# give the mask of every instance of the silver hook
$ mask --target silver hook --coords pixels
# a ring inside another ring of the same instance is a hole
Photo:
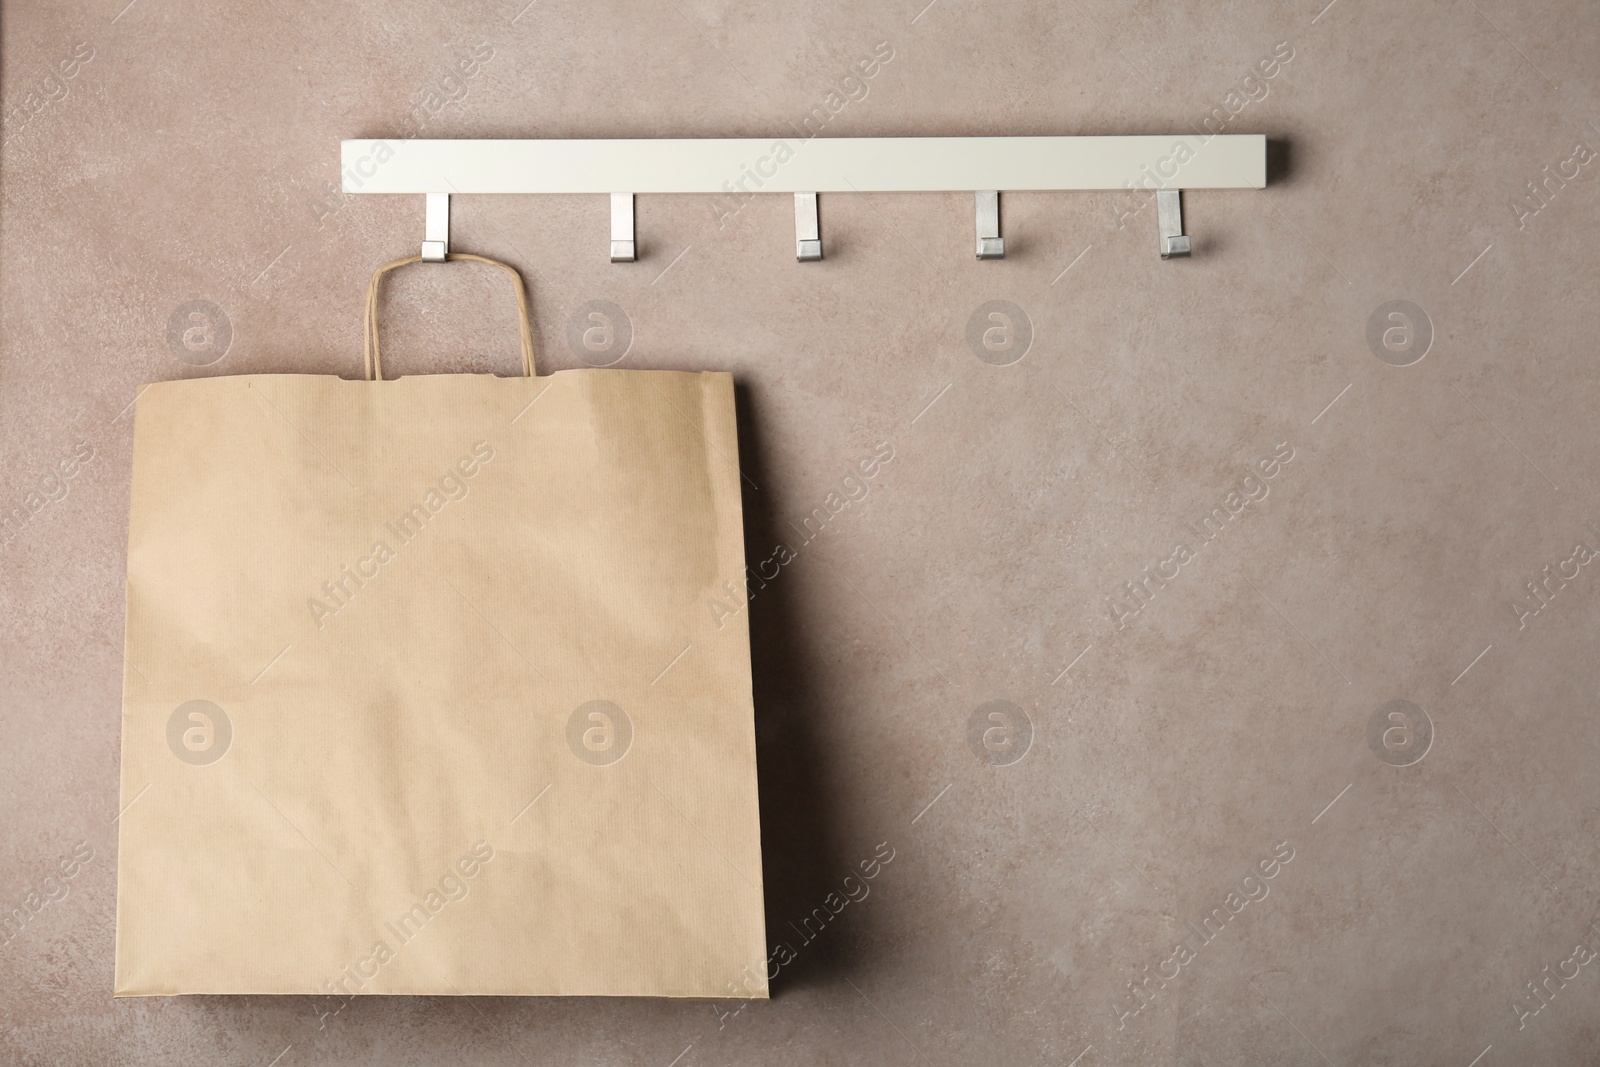
[[[818,196],[815,192],[795,193],[796,248],[797,260],[801,262],[820,261],[823,257],[818,214]]]
[[[1000,232],[999,191],[977,191],[975,195],[977,240],[976,253],[978,259],[1004,259],[1004,242]]]
[[[421,259],[426,262],[445,262],[449,252],[449,193],[427,193],[426,197],[424,238],[421,248]]]
[[[611,193],[611,225],[610,258],[611,262],[635,262],[636,256],[634,209],[634,193]]]
[[[1180,192],[1175,189],[1160,189],[1156,191],[1158,213],[1159,246],[1161,258],[1189,257],[1191,253],[1191,240],[1183,232]]]

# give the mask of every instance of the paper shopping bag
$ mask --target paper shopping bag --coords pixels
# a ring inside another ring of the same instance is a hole
[[[211,377],[150,385],[137,400],[129,536],[115,987],[117,995],[208,993],[766,996],[762,878],[748,632],[743,616],[709,610],[744,573],[740,483],[731,375],[585,368],[535,377],[526,298],[517,279],[525,376],[439,375],[383,380],[375,326],[381,274],[416,257],[383,267],[368,290],[367,381],[306,374]]]

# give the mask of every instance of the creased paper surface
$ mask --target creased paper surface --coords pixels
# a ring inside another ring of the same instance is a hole
[[[151,385],[137,401],[128,571],[116,972],[116,994],[307,993],[766,996],[764,922],[749,648],[745,616],[709,609],[745,580],[732,378],[726,374],[571,369],[535,379],[447,374],[368,383],[306,374],[215,377]]]

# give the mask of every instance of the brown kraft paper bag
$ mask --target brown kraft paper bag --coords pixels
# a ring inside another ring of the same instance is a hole
[[[516,280],[525,376],[433,375],[382,380],[376,304],[382,267],[367,290],[367,379],[271,374],[202,378],[149,385],[136,402],[128,563],[115,994],[451,994],[766,997],[767,978],[750,659],[746,618],[707,609],[745,578],[733,383],[730,374],[575,368],[536,378],[526,296],[514,268],[456,254],[503,268]]]

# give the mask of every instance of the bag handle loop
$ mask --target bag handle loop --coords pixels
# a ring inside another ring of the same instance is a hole
[[[388,272],[400,267],[421,261],[419,254],[392,261],[378,268],[373,274],[367,291],[364,327],[364,370],[366,381],[383,380],[378,333],[377,309],[381,279]],[[512,279],[517,299],[521,350],[522,369],[525,376],[532,377],[536,374],[536,362],[528,299],[524,283],[516,268],[506,263],[490,258],[466,253],[451,253],[445,258],[449,261],[470,261],[491,265],[507,272]]]

